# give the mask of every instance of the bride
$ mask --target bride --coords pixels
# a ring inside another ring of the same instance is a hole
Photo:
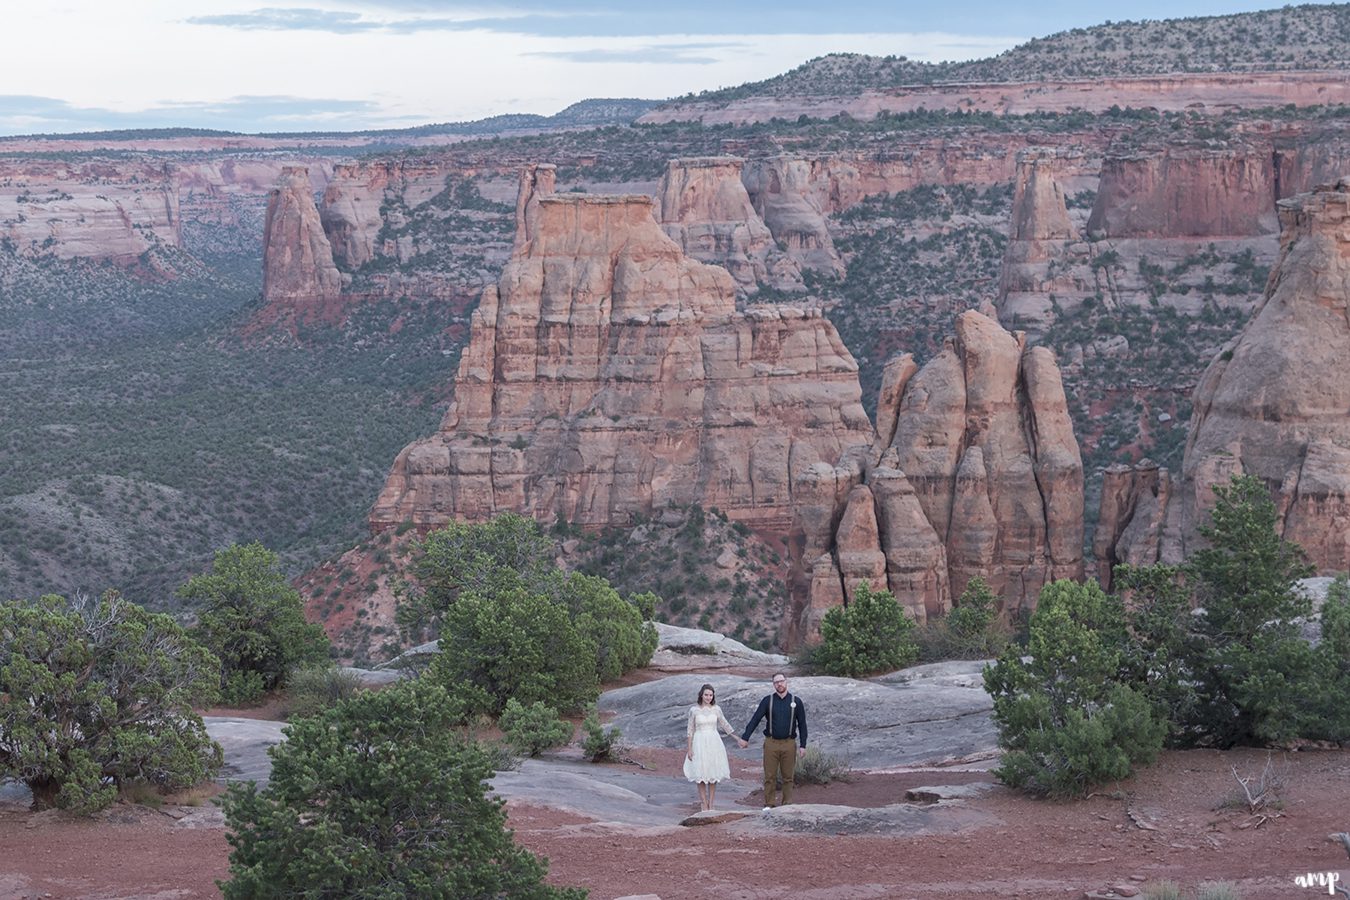
[[[713,809],[717,782],[730,778],[728,758],[723,744],[717,732],[719,727],[729,735],[734,733],[734,728],[729,724],[715,700],[715,689],[709,684],[704,684],[699,691],[697,704],[689,708],[688,716],[686,757],[682,768],[688,780],[697,784],[702,811]],[[747,746],[748,742],[740,741],[742,747]]]

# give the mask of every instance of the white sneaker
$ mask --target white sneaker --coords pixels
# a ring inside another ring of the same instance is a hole
[[[766,806],[764,807],[763,808],[763,812],[766,813],[770,812],[771,808],[772,807]]]

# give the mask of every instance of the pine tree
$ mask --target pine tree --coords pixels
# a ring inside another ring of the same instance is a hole
[[[1081,584],[1065,580],[1044,586],[1030,621],[1028,646],[1010,648],[985,673],[985,686],[994,699],[994,717],[1005,754],[996,774],[1005,783],[1033,794],[1055,797],[1081,796],[1102,782],[1127,777],[1135,766],[1150,764],[1160,750],[1166,726],[1146,697],[1127,684],[1125,617],[1119,601],[1104,594],[1094,581]]]
[[[253,782],[232,785],[223,802],[229,833],[231,880],[219,884],[226,898],[287,897],[345,897],[379,900],[413,897],[440,898],[519,898],[523,900],[583,900],[585,891],[545,885],[546,863],[515,844],[506,826],[502,800],[488,797],[484,783],[493,774],[488,754],[459,731],[466,714],[462,703],[438,685],[423,679],[359,695],[313,718],[301,719],[288,727],[288,740],[274,748],[271,781],[260,791]]]

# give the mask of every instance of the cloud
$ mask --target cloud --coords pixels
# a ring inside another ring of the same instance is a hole
[[[696,43],[657,45],[619,49],[602,49],[598,48],[556,51],[538,51],[528,52],[522,55],[544,58],[559,59],[577,63],[628,63],[708,65],[718,63],[720,58],[705,53],[700,55],[696,51],[739,49],[747,49],[749,45],[731,42]]]
[[[455,0],[355,0],[362,12],[342,11],[318,7],[264,7],[241,13],[190,16],[186,23],[249,30],[302,30],[346,34],[377,32],[405,34],[432,31],[479,31],[553,38],[602,37],[652,37],[672,35],[776,35],[820,33],[822,22],[819,0],[780,0],[776,4],[728,3],[723,0],[684,0],[678,5],[633,4],[630,0],[521,0],[504,4],[471,4]],[[831,0],[828,22],[840,32],[912,32],[951,28],[950,11],[914,10],[888,0]],[[964,23],[978,33],[987,31],[990,22],[977,19]]]
[[[366,127],[366,118],[374,115],[386,120],[378,104],[369,101],[328,98],[306,98],[280,95],[262,96],[239,96],[213,101],[166,101],[149,108],[134,110],[118,110],[96,107],[78,107],[60,99],[27,95],[0,95],[0,133],[64,133],[76,131],[182,127],[244,132],[324,130],[358,130]]]
[[[218,26],[246,30],[298,30],[323,31],[343,34],[377,30],[383,27],[380,22],[364,20],[359,13],[303,8],[261,8],[246,13],[194,16],[185,20],[188,24]]]
[[[356,34],[380,32],[406,34],[421,32],[482,30],[517,33],[544,33],[537,28],[527,24],[527,20],[552,18],[548,16],[510,17],[450,17],[376,18],[355,12],[296,7],[270,7],[239,13],[193,16],[184,20],[187,24],[213,26],[250,31],[309,31],[339,34]]]

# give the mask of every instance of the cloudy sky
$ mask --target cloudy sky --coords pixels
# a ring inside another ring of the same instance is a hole
[[[990,0],[771,0],[632,0],[483,0],[75,0],[30,0],[22,13],[5,15],[7,39],[0,57],[0,134],[182,126],[241,131],[350,130],[469,120],[502,113],[551,113],[588,96],[662,98],[770,77],[824,53],[849,51],[935,61],[988,57],[1029,38],[1102,21],[1098,8],[1077,0],[1041,0],[1035,4]],[[1278,6],[1276,0],[1120,0],[1110,6],[1115,20],[1223,14]]]

